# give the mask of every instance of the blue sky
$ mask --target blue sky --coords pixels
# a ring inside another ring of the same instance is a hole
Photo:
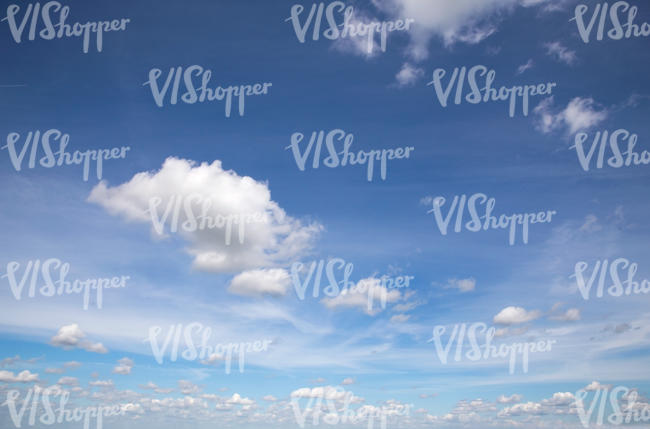
[[[290,400],[319,396],[317,387],[343,388],[362,399],[356,406],[410,406],[410,416],[391,416],[390,427],[581,427],[571,395],[594,382],[648,392],[647,352],[650,344],[648,294],[583,299],[572,276],[576,262],[587,262],[589,274],[597,261],[624,258],[639,265],[635,280],[650,278],[647,165],[583,170],[572,147],[576,133],[588,133],[588,146],[598,131],[623,129],[639,136],[635,152],[649,150],[648,37],[582,41],[573,15],[577,2],[533,0],[446,1],[384,0],[349,2],[362,22],[415,18],[412,30],[389,33],[386,52],[368,53],[350,39],[299,41],[288,18],[296,1],[240,1],[70,3],[69,23],[130,18],[125,31],[105,32],[102,51],[84,53],[79,38],[14,42],[7,20],[0,22],[0,50],[6,60],[0,71],[3,147],[11,133],[19,133],[18,150],[29,131],[56,129],[71,136],[68,151],[131,147],[123,159],[105,160],[101,182],[93,174],[84,182],[81,165],[14,169],[7,147],[0,150],[1,273],[6,275],[10,262],[20,263],[19,276],[28,262],[53,258],[70,264],[69,279],[130,276],[124,288],[104,290],[102,308],[84,309],[81,295],[14,299],[8,277],[0,278],[0,342],[2,363],[0,389],[3,402],[9,390],[53,386],[69,391],[78,406],[118,404],[126,415],[105,420],[115,428],[184,427],[298,427]],[[431,82],[434,69],[477,66],[496,70],[496,87],[556,82],[551,96],[532,97],[529,115],[508,116],[507,102],[440,106]],[[434,326],[478,323],[496,327],[500,344],[556,339],[551,352],[531,354],[528,372],[509,373],[506,359],[441,363],[431,339]],[[480,193],[496,199],[495,215],[557,210],[552,222],[531,225],[528,243],[509,246],[506,230],[441,234],[430,212],[433,197],[453,198]],[[336,258],[354,265],[350,281],[413,275],[408,287],[388,291],[388,305],[369,311],[352,296],[325,297],[298,299],[291,277],[291,264]],[[247,225],[245,243],[224,244],[223,230],[157,234],[147,211],[151,198],[198,195],[215,200],[214,213],[270,213],[272,221]],[[146,340],[150,327],[195,323],[212,328],[211,344],[272,340],[267,351],[246,354],[244,372],[225,373],[222,359],[157,363]],[[209,87],[272,82],[267,95],[246,97],[245,114],[226,117],[222,101],[158,106],[147,83],[151,71],[194,65],[213,71]],[[386,180],[366,180],[366,166],[310,167],[300,171],[289,147],[293,133],[305,134],[302,150],[312,132],[337,129],[354,135],[353,151],[415,147],[408,159],[389,160]],[[637,25],[650,21],[650,6],[634,0]],[[0,411],[3,427],[13,425],[6,405]],[[587,20],[598,2],[588,1]]]

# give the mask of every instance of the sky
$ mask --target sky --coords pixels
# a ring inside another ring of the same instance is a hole
[[[278,0],[88,3],[69,1],[39,3],[5,2],[0,13],[0,116],[0,208],[0,419],[2,427],[49,427],[42,395],[65,410],[114,409],[117,415],[103,417],[103,427],[116,429],[362,427],[415,428],[595,428],[602,397],[605,427],[619,426],[607,417],[616,409],[650,413],[650,311],[649,203],[650,89],[648,85],[650,6],[644,1],[610,2],[604,15],[601,2],[589,0],[372,0],[320,3]],[[63,429],[84,427],[81,420],[53,422]],[[351,31],[377,29],[371,40]],[[61,12],[70,27],[58,36]],[[522,105],[524,87],[529,94],[527,112]],[[494,94],[483,92],[491,75]],[[59,289],[62,279],[78,289]]]

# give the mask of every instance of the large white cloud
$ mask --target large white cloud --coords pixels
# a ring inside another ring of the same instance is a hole
[[[459,42],[474,44],[479,42],[497,31],[498,25],[504,14],[509,13],[518,6],[526,7],[546,3],[547,0],[411,0],[372,0],[377,7],[395,18],[415,18],[415,24],[408,33],[411,39],[410,54],[416,60],[422,60],[428,57],[428,46],[431,40],[435,37],[441,38],[446,46]]]
[[[127,182],[112,188],[103,181],[94,187],[88,200],[104,207],[110,214],[122,216],[125,220],[152,224],[152,234],[162,238],[168,233],[181,235],[189,244],[187,251],[194,257],[193,266],[204,271],[232,273],[244,270],[286,264],[307,250],[322,227],[315,223],[304,225],[299,221],[288,216],[278,204],[271,200],[271,194],[267,184],[222,168],[221,160],[197,165],[194,161],[170,157],[166,160],[159,171],[138,173]],[[192,215],[197,218],[204,213],[209,219],[241,219],[249,215],[249,221],[243,223],[243,227],[232,222],[229,234],[226,223],[200,225],[200,218],[192,225]],[[177,221],[173,219],[175,203],[181,201]],[[163,220],[164,213],[169,207],[169,216]],[[158,228],[164,227],[164,232],[155,228],[158,223]],[[252,217],[257,214],[257,221]],[[174,225],[179,227],[172,231]]]

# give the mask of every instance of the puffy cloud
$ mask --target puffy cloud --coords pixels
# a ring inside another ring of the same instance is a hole
[[[306,387],[298,389],[293,391],[290,396],[293,398],[319,398],[333,400],[343,400],[348,392],[342,389],[331,386],[325,386],[321,387],[316,387],[312,388]]]
[[[564,46],[559,42],[545,43],[544,45],[547,54],[555,59],[568,65],[573,65],[577,61],[576,52],[570,50]]]
[[[32,373],[27,370],[22,371],[15,376],[13,372],[4,370],[0,370],[0,382],[13,383],[25,383],[38,381],[38,374]]]
[[[343,289],[339,295],[332,298],[325,298],[320,302],[330,309],[334,309],[342,307],[362,309],[366,314],[373,316],[382,311],[382,306],[383,302],[390,303],[398,301],[402,298],[400,291],[393,289],[389,291],[387,287],[381,285],[381,279],[370,277],[360,280],[354,287]]]
[[[542,404],[534,402],[529,402],[523,403],[516,404],[510,407],[507,407],[499,411],[498,415],[499,417],[527,415],[528,414],[537,415],[546,414],[545,410],[543,409]]]
[[[261,296],[267,294],[273,296],[285,296],[291,282],[289,274],[285,269],[263,269],[246,271],[234,277],[228,286],[228,291],[234,294],[249,296]]]
[[[354,378],[348,377],[349,378],[345,378],[341,383],[341,385],[351,385],[355,383],[355,382]]]
[[[120,359],[117,366],[115,366],[112,372],[116,374],[127,375],[131,373],[131,369],[133,368],[134,364],[133,360],[130,359],[126,357],[121,359]]]
[[[206,358],[208,359],[201,360],[200,363],[204,365],[215,365],[225,360],[225,355],[223,354],[212,353]]]
[[[78,379],[74,377],[62,377],[58,380],[57,384],[64,386],[75,386],[79,384]]]
[[[555,113],[554,104],[554,97],[552,96],[543,100],[535,107],[534,112],[537,116],[537,128],[543,133],[548,133],[565,127],[570,135],[581,131],[589,129],[599,124],[607,118],[608,114],[607,110],[596,105],[595,101],[591,98],[586,98],[576,97],[571,100],[565,109]]]
[[[456,0],[452,2],[445,0],[373,0],[374,4],[395,19],[402,18],[414,18],[415,22],[408,34],[410,38],[410,56],[414,59],[420,61],[428,58],[428,45],[433,38],[441,38],[447,46],[458,42],[470,44],[477,44],[497,31],[498,25],[504,14],[510,12],[518,6],[528,7],[546,3],[546,0]]]
[[[276,402],[278,399],[272,395],[267,395],[262,398],[262,399],[266,401],[272,402]]]
[[[504,404],[514,403],[519,402],[522,400],[522,396],[518,394],[514,394],[508,397],[504,395],[500,395],[497,399],[497,403]]]
[[[413,86],[424,74],[424,70],[409,63],[404,63],[402,67],[395,77],[399,87]]]
[[[66,349],[80,348],[90,352],[105,354],[109,351],[100,343],[93,343],[83,338],[87,337],[77,324],[69,324],[61,327],[56,335],[51,340],[52,345]]]
[[[229,273],[284,264],[296,258],[309,248],[322,227],[318,224],[303,225],[300,221],[287,216],[282,208],[272,200],[268,184],[223,169],[221,161],[197,165],[191,160],[167,158],[159,171],[138,173],[127,182],[111,188],[103,181],[93,188],[88,201],[99,204],[112,215],[119,216],[131,221],[151,224],[153,235],[162,238],[166,236],[164,231],[179,235],[190,244],[186,251],[194,257],[193,266],[198,269],[212,272]],[[226,224],[225,219],[231,219],[231,227]],[[173,215],[178,206],[178,217]]]
[[[245,398],[238,394],[239,393],[234,393],[231,398],[227,400],[228,405],[229,404],[236,405],[251,405],[255,404],[255,401],[248,398]]]
[[[594,391],[607,389],[611,389],[613,385],[604,385],[600,383],[597,381],[592,381],[591,383],[583,388],[586,391]]]
[[[493,323],[504,325],[511,325],[525,323],[539,318],[541,314],[538,310],[528,311],[521,307],[509,306],[500,311],[493,319]]]

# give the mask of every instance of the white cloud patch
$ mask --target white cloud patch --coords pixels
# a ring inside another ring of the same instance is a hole
[[[58,332],[51,340],[52,345],[66,349],[80,348],[90,352],[99,353],[106,353],[109,351],[100,343],[94,343],[85,339],[86,335],[77,324],[69,324],[71,325],[66,325],[60,328]]]
[[[1,370],[0,373],[0,382],[11,383],[25,383],[38,381],[38,374],[32,373],[27,370],[22,371],[16,375],[11,371]]]
[[[125,358],[120,359],[117,366],[115,366],[112,372],[116,374],[127,375],[131,373],[131,369],[133,368],[134,364],[133,360],[130,359],[125,357]]]
[[[565,109],[558,112],[554,108],[554,97],[552,96],[543,100],[535,107],[534,112],[537,116],[537,128],[543,133],[548,133],[562,129],[566,129],[569,134],[574,134],[579,131],[587,130],[599,124],[608,117],[608,111],[596,105],[595,101],[591,98],[585,98],[577,97],[571,100]]]
[[[104,180],[93,188],[88,201],[99,204],[112,215],[121,216],[128,221],[152,224],[152,235],[163,239],[167,232],[177,234],[189,243],[187,252],[194,257],[193,265],[196,269],[213,272],[228,273],[289,263],[310,248],[313,241],[322,228],[319,224],[304,225],[299,221],[288,216],[276,202],[272,201],[268,184],[223,169],[221,161],[197,164],[193,161],[169,157],[159,171],[137,173],[130,181],[114,187],[109,187]],[[266,220],[238,222],[247,216],[252,219],[255,214]],[[175,207],[179,200],[178,220],[174,220]],[[203,214],[206,219],[215,220],[220,223],[205,222],[201,226]],[[234,218],[229,229],[223,219]],[[169,215],[164,218],[165,210]]]
[[[398,315],[395,315],[390,318],[390,322],[397,323],[403,323],[409,320],[410,319],[410,315],[400,314],[396,314]]]
[[[576,63],[577,59],[576,52],[570,50],[559,42],[552,42],[550,43],[545,43],[544,46],[546,50],[547,55],[555,59],[568,65],[572,65]]]
[[[285,296],[291,282],[289,274],[285,269],[261,269],[246,271],[234,277],[228,286],[228,291],[234,294],[249,296],[261,296],[266,294],[273,296]]]
[[[458,289],[461,293],[465,293],[470,292],[475,290],[476,283],[475,279],[470,277],[465,279],[450,279],[447,287],[450,288]]]
[[[511,12],[518,6],[535,6],[546,2],[546,0],[455,0],[451,2],[447,0],[372,0],[375,5],[394,19],[413,18],[415,22],[412,28],[408,33],[410,38],[409,54],[415,61],[421,61],[427,58],[429,44],[433,38],[441,38],[447,47],[458,42],[472,44],[479,43],[497,31],[498,26],[504,15]]]
[[[521,395],[517,394],[514,394],[510,396],[500,395],[497,399],[497,403],[503,404],[507,404],[521,402],[522,398],[523,399]]]
[[[424,74],[424,70],[409,63],[404,63],[402,67],[395,77],[399,87],[413,86]]]
[[[494,315],[493,322],[496,324],[507,325],[511,325],[520,324],[532,321],[539,318],[541,316],[541,312],[537,310],[528,311],[521,307],[509,306],[500,311],[495,317]]]
[[[370,277],[360,280],[357,284],[351,288],[342,290],[340,294],[332,298],[325,298],[321,301],[328,309],[345,308],[356,308],[361,309],[367,314],[373,316],[377,314],[383,310],[383,303],[390,303],[398,301],[402,298],[400,291],[394,289],[389,291],[387,287],[381,285],[381,279]]]

